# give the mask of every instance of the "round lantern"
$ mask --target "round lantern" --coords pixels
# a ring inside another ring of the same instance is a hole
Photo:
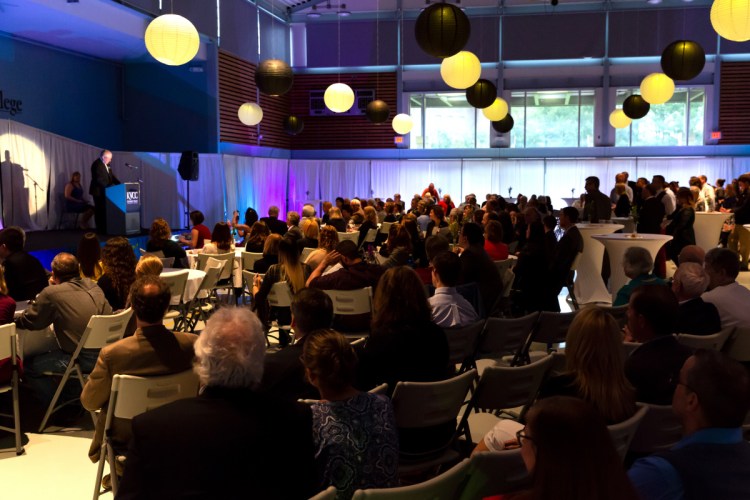
[[[261,62],[258,67],[255,74],[255,80],[258,90],[263,93],[268,95],[275,96],[283,95],[291,89],[294,75],[291,68],[286,62],[276,59],[269,59]]]
[[[640,87],[640,93],[644,100],[651,104],[662,104],[668,101],[673,96],[675,88],[674,81],[666,75],[662,73],[651,73],[642,80]]]
[[[672,43],[666,47],[661,56],[661,66],[664,73],[673,80],[689,80],[698,76],[705,66],[705,53],[703,48],[697,42],[686,40],[680,40]]]
[[[413,121],[411,117],[407,114],[397,114],[393,119],[392,123],[392,127],[396,133],[403,135],[408,134],[411,130],[413,126]]]
[[[507,102],[503,99],[498,97],[490,106],[483,109],[482,110],[483,115],[491,121],[498,121],[505,117],[508,113],[509,108]]]
[[[746,0],[715,0],[712,5],[710,13],[710,20],[713,27],[720,36],[726,39],[738,42],[742,42],[750,40],[750,3]]]
[[[492,121],[491,125],[494,130],[499,133],[507,133],[511,131],[514,125],[514,121],[511,115],[508,113],[505,117],[498,121]]]
[[[238,110],[238,116],[241,122],[246,125],[251,126],[257,125],[261,121],[263,117],[263,111],[259,105],[255,103],[243,103]]]
[[[632,122],[630,118],[626,116],[622,109],[616,109],[609,115],[609,121],[612,126],[617,129],[621,128],[625,128],[629,126]]]
[[[497,97],[497,90],[494,84],[488,80],[480,79],[473,85],[466,90],[466,97],[469,104],[476,108],[485,108],[493,104]]]
[[[324,101],[327,108],[336,113],[342,113],[348,111],[353,106],[355,98],[353,90],[348,85],[341,83],[334,83],[327,88],[324,94]]]
[[[304,128],[304,122],[297,116],[292,115],[285,118],[283,122],[283,127],[286,133],[293,136],[298,134],[302,132]]]
[[[469,38],[470,32],[470,22],[465,13],[455,5],[448,3],[435,3],[424,9],[417,18],[415,25],[415,36],[417,42],[424,52],[435,57],[443,58],[453,56],[463,49]]]
[[[373,123],[381,123],[386,122],[390,114],[390,110],[388,104],[381,100],[375,100],[367,104],[366,110],[366,115],[369,121]]]
[[[189,20],[176,14],[165,14],[154,19],[148,26],[145,33],[145,42],[148,52],[158,61],[166,65],[177,66],[187,63],[194,58],[200,47],[199,33]]]
[[[650,104],[643,99],[641,95],[634,94],[625,99],[622,106],[622,110],[627,117],[631,119],[640,119],[647,115],[650,109]]]
[[[441,76],[446,84],[451,87],[457,89],[465,89],[477,82],[481,75],[481,65],[479,59],[472,52],[466,51],[461,51],[450,57],[443,59],[440,69]]]

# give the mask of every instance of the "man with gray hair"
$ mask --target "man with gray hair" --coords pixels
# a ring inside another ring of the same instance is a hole
[[[640,247],[629,247],[625,252],[622,263],[624,274],[631,280],[618,290],[613,306],[620,306],[628,304],[630,296],[635,289],[643,285],[663,285],[667,282],[652,273],[654,265],[653,259],[648,250]]]
[[[278,219],[278,216],[280,211],[277,206],[272,205],[268,209],[268,217],[264,217],[259,220],[262,222],[264,222],[269,229],[271,233],[279,234],[283,236],[287,230],[287,226],[285,222]]]
[[[300,220],[300,216],[298,212],[294,211],[289,211],[287,214],[287,232],[285,233],[285,237],[292,237],[296,239],[301,239],[303,236],[301,230],[299,226]]]
[[[312,437],[312,422],[310,409],[297,403],[287,402],[256,391],[263,376],[265,340],[260,320],[246,308],[222,308],[210,318],[195,345],[196,362],[195,366],[202,388],[199,396],[177,401],[137,416],[132,423],[133,436],[118,498],[238,498],[249,495],[255,498],[309,498],[317,488]]]
[[[706,290],[709,283],[709,278],[702,265],[694,262],[686,262],[680,264],[675,273],[671,288],[679,302],[679,310],[675,332],[697,335],[709,335],[721,331],[721,322],[717,308],[713,304],[702,301],[701,294]]]

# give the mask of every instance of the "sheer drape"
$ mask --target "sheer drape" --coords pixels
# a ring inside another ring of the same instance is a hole
[[[371,168],[369,160],[342,160],[338,161],[322,161],[318,162],[320,185],[320,199],[333,201],[337,196],[350,197],[356,197],[367,199],[374,196],[371,185]]]
[[[645,177],[650,181],[653,175],[659,174],[664,176],[667,182],[678,181],[681,186],[688,186],[690,177],[705,174],[712,185],[717,178],[732,179],[732,158],[722,157],[714,158],[679,158],[637,159],[637,167],[638,177]]]
[[[238,209],[243,217],[246,209],[250,206],[257,211],[260,217],[267,215],[267,208],[272,205],[278,206],[282,214],[287,211],[288,160],[284,159],[253,158],[229,155],[223,155],[223,161],[227,195],[227,204],[230,210]]]

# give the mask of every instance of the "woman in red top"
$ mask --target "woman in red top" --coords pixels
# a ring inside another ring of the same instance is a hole
[[[190,239],[186,239],[184,236],[180,236],[179,242],[194,249],[202,249],[205,241],[211,241],[211,232],[209,228],[203,224],[205,218],[201,211],[195,210],[190,213],[190,219],[193,226]]]
[[[493,261],[504,260],[508,258],[509,254],[508,245],[502,242],[503,235],[503,231],[501,223],[495,220],[489,220],[485,227],[485,241],[484,248],[485,250]]]

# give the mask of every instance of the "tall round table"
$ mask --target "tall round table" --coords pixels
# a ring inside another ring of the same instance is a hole
[[[633,217],[612,217],[611,220],[614,223],[618,224],[622,224],[624,227],[622,231],[624,233],[632,233],[636,232],[636,226]]]
[[[721,212],[696,212],[694,224],[694,229],[696,245],[704,249],[706,252],[718,245],[723,225],[729,215]]]
[[[629,248],[635,246],[644,248],[649,251],[652,259],[655,259],[657,254],[663,245],[672,239],[672,236],[656,234],[643,234],[632,233],[628,234],[599,234],[591,236],[593,239],[603,244],[606,249],[609,256],[611,272],[610,282],[611,298],[613,303],[619,289],[630,280],[624,273],[622,262],[625,251]]]
[[[573,206],[573,203],[581,197],[563,197],[559,199],[562,199],[567,205],[568,206]]]
[[[576,299],[579,304],[598,303],[611,303],[611,298],[609,292],[601,276],[604,247],[595,243],[591,236],[612,233],[623,228],[622,224],[596,224],[580,223],[575,225],[580,232],[583,240],[583,252],[577,267],[574,288]]]

